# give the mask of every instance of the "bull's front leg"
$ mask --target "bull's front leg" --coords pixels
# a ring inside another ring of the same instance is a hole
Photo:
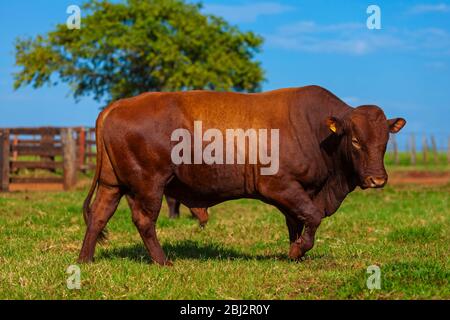
[[[314,246],[315,233],[323,217],[323,211],[316,207],[309,196],[298,182],[294,181],[278,183],[280,181],[274,181],[263,187],[262,194],[276,204],[280,208],[284,208],[282,210],[286,217],[290,217],[291,228],[294,228],[294,223],[298,226],[304,224],[304,230],[303,234],[291,243],[289,257],[293,259],[299,259]],[[292,236],[290,229],[290,239]],[[289,219],[287,221],[289,228]]]
[[[294,244],[301,236],[303,231],[304,225],[303,223],[294,216],[292,216],[292,213],[287,211],[282,208],[278,208],[285,216],[286,224],[288,228],[290,244]]]
[[[306,252],[310,250],[314,246],[315,234],[317,229],[320,224],[322,218],[321,211],[312,210],[308,212],[302,212],[298,214],[299,219],[303,219],[303,222],[305,226],[303,234],[294,242],[291,245],[289,253],[289,257],[292,259],[298,259],[304,256]]]

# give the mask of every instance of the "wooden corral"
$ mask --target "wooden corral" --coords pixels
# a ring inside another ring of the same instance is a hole
[[[0,129],[0,191],[30,190],[70,190],[76,183],[78,170],[85,171],[92,169],[95,165],[95,129],[79,127],[73,128],[39,127],[41,128],[6,128]]]
[[[77,151],[77,157],[78,169],[84,172],[95,169],[96,149],[95,128],[76,127],[74,129],[76,133]]]

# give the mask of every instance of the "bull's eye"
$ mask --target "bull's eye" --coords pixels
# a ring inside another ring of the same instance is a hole
[[[360,149],[361,147],[361,146],[357,138],[352,138],[352,144],[356,149]]]

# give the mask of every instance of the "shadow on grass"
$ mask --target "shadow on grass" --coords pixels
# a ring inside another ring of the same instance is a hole
[[[258,255],[247,254],[233,249],[223,247],[222,245],[214,243],[200,243],[189,240],[172,243],[167,243],[163,245],[163,249],[170,260],[174,261],[178,259],[189,259],[206,260],[210,259],[219,260],[288,260],[287,255],[278,254]],[[150,263],[151,260],[143,244],[135,244],[119,248],[105,249],[99,253],[99,259],[109,259],[120,258],[145,263]]]

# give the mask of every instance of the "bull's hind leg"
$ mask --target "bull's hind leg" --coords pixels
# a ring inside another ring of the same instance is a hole
[[[174,198],[170,197],[166,195],[165,198],[168,206],[169,212],[169,218],[178,218],[180,215],[180,207],[181,203],[177,200]]]
[[[97,240],[100,234],[115,211],[119,203],[122,193],[118,187],[109,187],[100,184],[97,191],[94,202],[92,204],[88,218],[87,224],[87,228],[82,247],[78,261],[81,262],[91,262],[93,259]]]
[[[143,198],[138,196],[126,196],[132,212],[132,219],[139,232],[152,260],[161,265],[172,265],[172,263],[167,260],[163,250],[157,238],[156,231],[156,222],[160,211],[162,198],[162,191],[161,194]]]

